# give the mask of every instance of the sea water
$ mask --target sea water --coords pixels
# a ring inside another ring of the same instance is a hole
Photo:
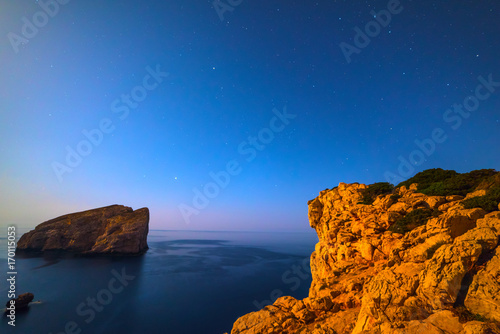
[[[18,294],[26,292],[34,292],[36,302],[31,304],[27,311],[16,313],[15,328],[8,324],[9,319],[3,313],[0,325],[0,333],[47,334],[100,334],[126,333],[217,334],[229,332],[235,320],[244,314],[255,311],[282,295],[290,295],[300,299],[307,297],[311,279],[308,260],[318,239],[314,233],[214,232],[150,231],[148,241],[150,249],[145,255],[134,257],[78,257],[63,255],[51,255],[28,257],[20,255],[16,256],[16,289]],[[0,239],[0,302],[1,309],[8,300],[7,267],[7,239]]]

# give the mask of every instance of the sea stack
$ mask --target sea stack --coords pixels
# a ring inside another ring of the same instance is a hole
[[[147,237],[149,230],[149,208],[134,209],[121,205],[109,206],[61,216],[42,223],[33,230],[23,235],[18,242],[17,249],[27,251],[66,251],[79,254],[92,255],[106,254],[113,255],[137,255],[142,254],[148,250]]]

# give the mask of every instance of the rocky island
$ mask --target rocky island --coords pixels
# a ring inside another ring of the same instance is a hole
[[[147,237],[149,230],[149,208],[142,208],[134,211],[132,208],[121,205],[113,205],[105,207],[64,215],[45,222],[39,225],[33,230],[21,236],[16,248],[21,251],[66,251],[79,254],[92,255],[104,254],[115,255],[137,255],[146,252],[148,248]]]
[[[383,334],[452,333],[475,334],[500,333],[500,249],[499,245],[500,227],[500,173],[493,170],[482,170],[461,174],[440,169],[432,169],[421,173],[395,187],[388,183],[377,183],[372,185],[339,183],[338,187],[321,191],[318,197],[308,202],[310,226],[317,231],[319,241],[311,257],[311,270],[313,278],[308,297],[300,301],[292,297],[282,297],[259,311],[242,316],[234,324],[231,334],[291,333],[316,334],[346,333]]]

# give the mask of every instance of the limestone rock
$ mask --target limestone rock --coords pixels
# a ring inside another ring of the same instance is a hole
[[[379,272],[369,284],[367,288],[363,293],[363,301],[356,325],[352,333],[356,334],[366,330],[369,330],[385,322],[395,323],[399,321],[409,320],[408,317],[412,315],[410,309],[404,306],[405,300],[414,295],[419,283],[418,275],[424,264],[406,263],[399,266]]]
[[[490,323],[486,323],[478,321],[470,321],[472,322],[468,322],[463,325],[463,334],[493,334],[500,333],[500,327],[494,324]]]
[[[439,248],[434,255],[426,264],[425,268],[420,274],[420,280],[417,292],[418,296],[427,301],[434,309],[442,309],[453,304],[456,300],[458,293],[461,288],[461,282],[467,272],[471,269],[478,259],[482,251],[481,245],[477,243],[455,243],[451,245],[445,245]]]
[[[492,321],[500,321],[500,211],[487,213],[481,208],[463,209],[464,195],[430,196],[417,192],[417,184],[396,188],[395,194],[379,195],[371,205],[360,204],[367,185],[340,183],[338,187],[321,191],[318,197],[308,202],[310,225],[316,230],[319,239],[310,261],[312,281],[308,297],[300,301],[290,297],[280,297],[274,304],[239,318],[233,326],[231,334],[276,333],[299,334],[423,334],[481,334],[500,333],[500,329],[492,322],[474,321],[462,324],[456,314],[461,314],[455,307],[464,304],[470,312]],[[404,235],[391,231],[391,226],[409,213],[417,209],[434,210],[433,217]],[[466,197],[479,196],[485,192],[480,191]]]
[[[149,229],[149,210],[144,208],[133,211],[130,207],[118,205],[110,206],[61,216],[38,225],[35,229],[23,235],[20,239],[17,246],[18,250],[35,251],[67,251],[82,254],[115,254],[122,255],[143,253],[148,249],[147,236]]]
[[[403,202],[397,202],[390,207],[388,208],[388,212],[395,212],[401,214],[405,214],[407,211],[409,207],[409,205]]]
[[[442,196],[430,196],[426,198],[425,197],[424,201],[430,209],[436,209],[443,204],[447,202],[447,201],[446,197]]]
[[[423,242],[419,243],[415,246],[411,248],[405,253],[404,257],[405,261],[416,262],[424,262],[432,257],[437,249],[446,244],[450,244],[453,240],[449,234],[445,233],[439,233],[424,239]]]
[[[475,275],[472,283],[469,288],[465,301],[465,305],[471,313],[480,315],[487,319],[495,320],[495,321],[500,322],[500,247],[497,247],[494,255],[491,260],[487,262],[486,266]]]
[[[25,293],[20,295],[15,299],[11,299],[6,303],[6,307],[9,308],[11,304],[11,301],[14,300],[15,302],[14,306],[16,310],[20,310],[28,307],[30,302],[32,302],[35,296],[31,293]]]
[[[479,219],[484,217],[486,213],[483,209],[475,208],[476,209],[471,209],[449,210],[443,215],[435,219],[431,219],[427,225],[429,229],[439,229],[449,234],[453,239],[463,234],[472,228],[476,227],[476,221]]]
[[[445,310],[430,315],[427,319],[423,320],[414,320],[409,323],[407,328],[403,331],[397,332],[408,334],[435,334],[440,334],[445,333],[456,334],[463,333],[463,325],[459,321],[458,317],[454,316],[451,311]]]
[[[467,194],[465,198],[465,199],[469,199],[472,198],[486,195],[486,190],[478,190]]]
[[[497,233],[495,234],[500,235],[500,211],[493,211],[495,212],[491,212],[484,216],[484,218],[480,219],[477,220],[477,226],[480,227],[487,227],[492,229]]]
[[[321,202],[318,198],[315,198],[315,199],[309,202],[309,211],[308,215],[310,223],[313,228],[317,225],[322,215],[323,204]]]
[[[488,251],[493,249],[497,246],[498,242],[498,236],[496,232],[492,229],[488,227],[477,227],[473,229],[460,236],[455,239],[455,243],[466,243],[464,242],[473,243],[477,243],[481,245],[484,251]]]
[[[448,195],[450,196],[446,196],[446,200],[449,202],[459,201],[460,200],[464,199],[464,196],[458,195]]]

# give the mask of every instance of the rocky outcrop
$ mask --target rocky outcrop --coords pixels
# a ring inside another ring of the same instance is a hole
[[[361,204],[367,185],[340,183],[338,187],[320,192],[319,196],[308,203],[310,224],[317,232],[319,240],[311,257],[311,270],[313,278],[308,297],[303,300],[282,296],[274,304],[239,318],[233,326],[231,334],[290,333],[336,334],[349,333],[359,334],[462,333],[500,333],[500,211],[488,213],[479,208],[465,209],[462,203],[467,198],[485,195],[485,190],[470,195],[428,196],[417,192],[417,185],[397,187],[394,194],[379,195],[371,205]],[[428,218],[405,233],[396,233],[394,227],[415,210],[429,214]]]
[[[16,299],[12,299],[6,303],[6,308],[8,309],[13,305],[16,310],[20,310],[24,309],[28,307],[30,302],[32,302],[35,296],[31,293],[26,293],[19,295]]]
[[[75,213],[62,216],[45,222],[37,226],[34,230],[22,235],[17,246],[18,250],[33,251],[67,251],[82,254],[106,254],[127,255],[142,254],[148,249],[147,238],[149,227],[149,211],[147,207],[133,211],[130,207],[118,205],[111,206]]]
[[[483,269],[482,269],[475,275],[472,283],[469,288],[467,296],[465,300],[465,305],[469,310],[475,314],[480,314],[487,318],[500,322],[500,248],[497,247],[493,258],[487,262]]]

